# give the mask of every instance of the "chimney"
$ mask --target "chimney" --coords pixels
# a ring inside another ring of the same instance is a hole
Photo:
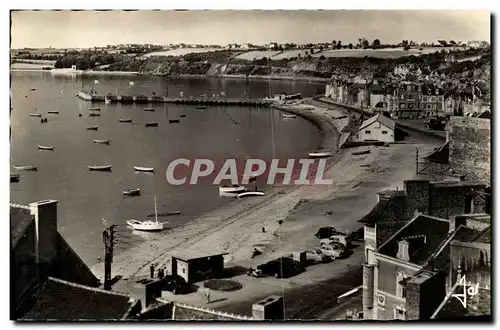
[[[401,260],[408,261],[409,261],[409,242],[406,240],[402,240],[398,242],[398,247],[397,258]]]
[[[256,320],[284,320],[284,302],[282,296],[271,296],[259,302],[253,304],[252,309],[252,317]]]
[[[46,201],[35,202],[30,204],[31,213],[35,218],[35,247],[36,261],[38,265],[43,264],[50,265],[57,255],[57,200],[44,200]]]

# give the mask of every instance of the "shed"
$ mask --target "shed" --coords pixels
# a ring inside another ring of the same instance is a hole
[[[222,276],[224,268],[224,257],[227,253],[222,252],[218,253],[208,253],[200,251],[194,251],[185,250],[172,253],[171,262],[171,274],[183,277],[187,283],[192,283]]]
[[[356,137],[357,141],[371,141],[394,142],[395,140],[395,122],[392,120],[381,114],[378,114],[364,121],[358,130]]]

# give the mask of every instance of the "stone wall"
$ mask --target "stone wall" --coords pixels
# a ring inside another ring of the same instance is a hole
[[[491,177],[491,170],[490,166],[491,160],[491,150],[490,146],[491,140],[491,120],[479,118],[461,117],[451,117],[450,122],[450,165],[453,170],[458,173],[466,176],[465,180],[470,181],[483,181],[488,184],[491,184],[490,175]]]
[[[407,320],[425,320],[429,319],[445,297],[446,294],[445,289],[445,275],[442,271],[437,273],[432,273],[424,276],[425,278],[421,279],[417,276],[406,283],[407,296],[406,301]]]

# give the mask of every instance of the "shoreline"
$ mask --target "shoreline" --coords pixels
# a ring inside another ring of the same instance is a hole
[[[269,190],[264,198],[241,200],[235,201],[191,220],[187,223],[172,229],[172,234],[179,237],[180,244],[169,244],[158,239],[146,241],[131,249],[114,256],[113,268],[118,269],[113,273],[121,275],[125,278],[149,272],[149,264],[156,262],[165,265],[168,261],[164,256],[184,243],[191,241],[195,242],[206,237],[211,234],[217,235],[218,230],[233,224],[237,224],[239,220],[252,215],[254,208],[272,206],[276,200],[292,193],[303,186],[275,186]],[[337,145],[341,129],[348,124],[348,119],[340,120],[334,120],[332,114],[340,115],[346,113],[341,109],[326,109],[311,105],[306,106],[302,103],[275,109],[295,114],[309,121],[319,129],[321,138],[320,146],[330,146],[334,154],[327,162],[326,171],[340,158],[343,152]],[[104,271],[102,262],[93,265],[91,269],[98,278],[102,280]],[[242,259],[238,257],[231,256],[224,261],[228,262]],[[264,226],[275,231],[278,229],[276,224]],[[292,209],[299,202],[300,198],[292,202],[289,208]],[[217,250],[226,250],[218,244]],[[151,257],[151,259],[144,261],[145,257]],[[209,229],[213,233],[206,233]],[[282,214],[286,217],[288,212]],[[185,232],[189,234],[184,237]]]

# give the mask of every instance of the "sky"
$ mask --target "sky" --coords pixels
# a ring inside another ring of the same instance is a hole
[[[239,11],[222,10],[218,11],[21,11],[11,12],[11,48],[31,47],[36,48],[81,48],[120,44],[168,44],[172,43],[203,44],[215,44],[242,43],[265,44],[271,42],[313,43],[340,40],[344,43],[356,43],[358,39],[363,37],[371,41],[377,37],[383,43],[395,43],[405,39],[417,42],[435,42],[439,39],[460,41],[479,40],[490,41],[490,12],[465,10],[391,11],[332,10],[328,11]]]

